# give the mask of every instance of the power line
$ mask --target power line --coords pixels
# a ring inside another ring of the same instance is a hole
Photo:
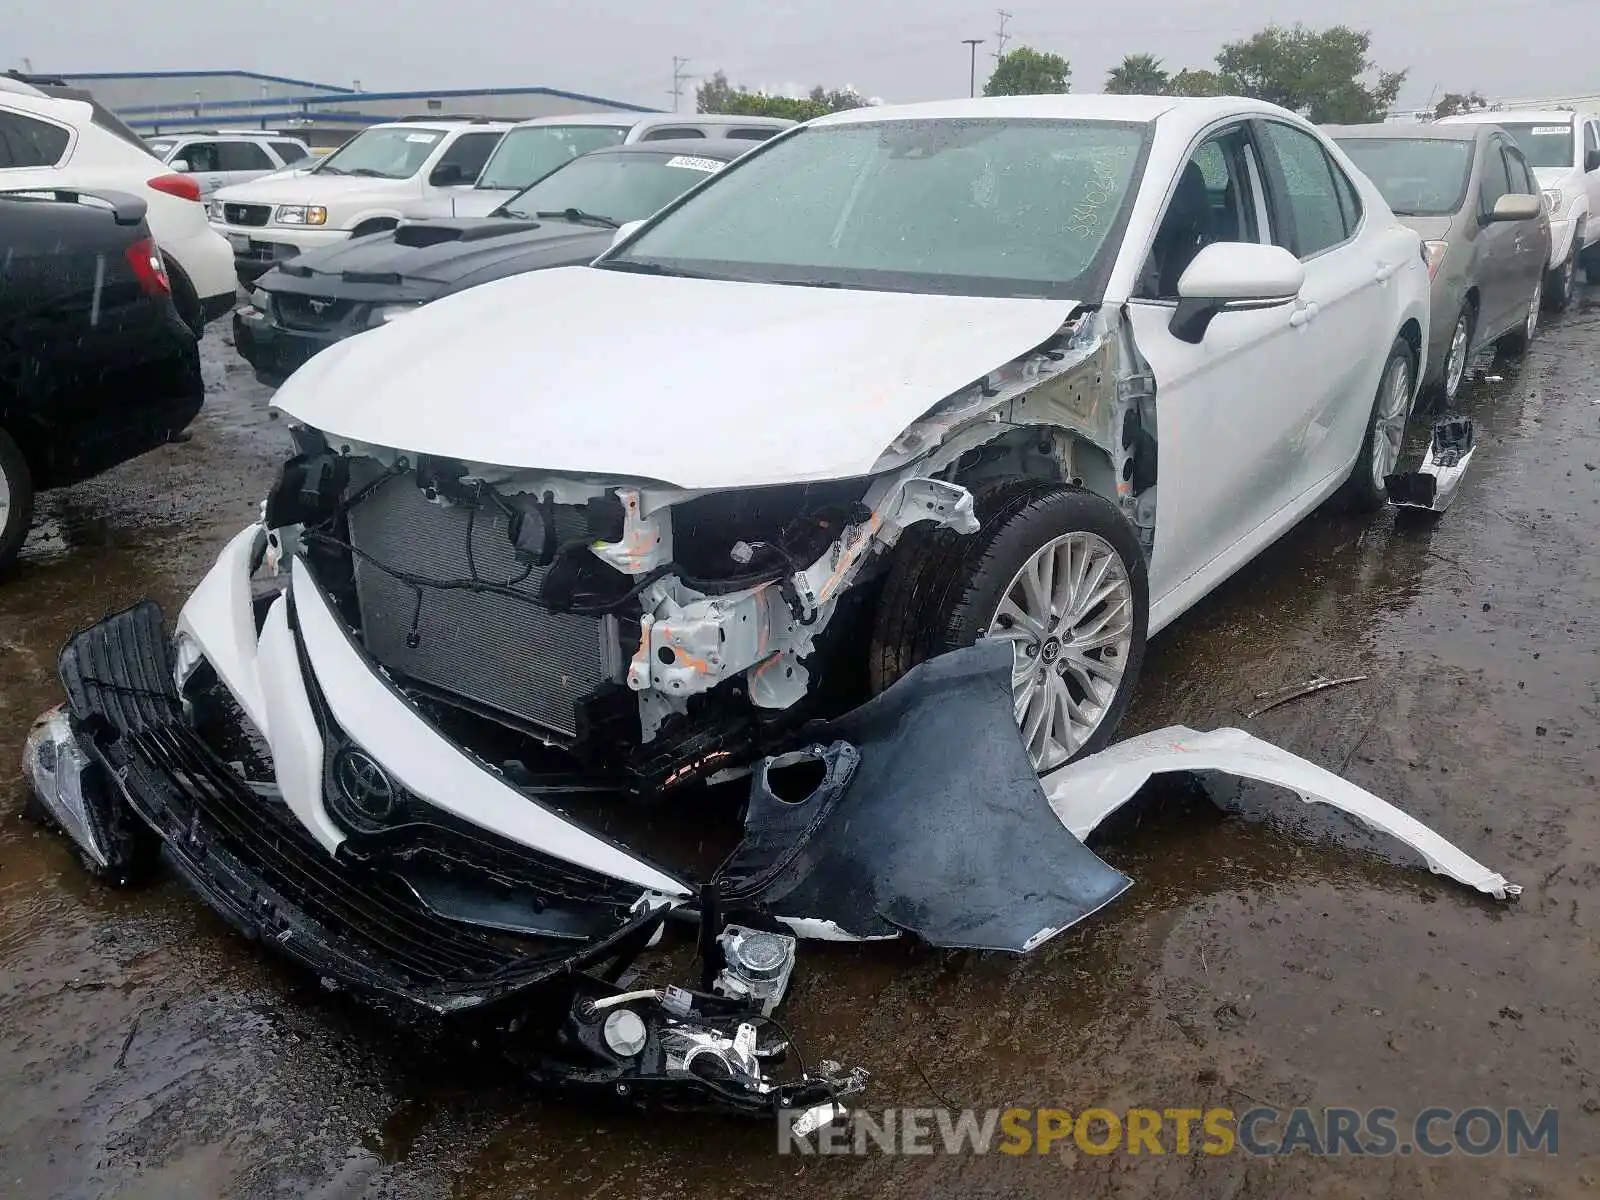
[[[672,96],[674,101],[673,112],[679,111],[681,97],[683,89],[682,83],[684,79],[693,77],[684,75],[682,68],[690,61],[688,57],[673,56],[673,85],[668,94]]]
[[[997,9],[998,23],[998,28],[995,33],[997,47],[992,56],[998,64],[1005,51],[1005,44],[1011,37],[1006,29],[1007,22],[1012,19],[1013,15],[1010,11],[1003,9]]]

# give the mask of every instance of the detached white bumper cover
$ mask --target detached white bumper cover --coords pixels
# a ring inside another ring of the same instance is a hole
[[[306,656],[329,711],[347,735],[412,793],[437,807],[527,847],[667,896],[685,896],[689,890],[682,882],[521,793],[434,729],[360,654],[301,560],[294,561],[289,592],[275,601],[258,640],[250,608],[249,562],[261,528],[253,526],[236,537],[183,609],[178,623],[180,664],[193,661],[197,650],[210,664],[271,747],[276,778],[286,805],[330,853],[344,838],[323,805],[323,740],[299,666],[289,606]]]
[[[1130,800],[1153,775],[1170,772],[1215,771],[1280,786],[1296,793],[1304,802],[1329,804],[1398,839],[1422,855],[1431,870],[1501,900],[1519,895],[1522,890],[1397,808],[1338,775],[1238,729],[1226,728],[1202,734],[1179,725],[1133,738],[1065,767],[1048,778],[1045,788],[1052,808],[1074,836],[1085,838],[1112,813]]]

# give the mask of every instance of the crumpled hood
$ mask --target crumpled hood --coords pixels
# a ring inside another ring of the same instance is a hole
[[[344,202],[361,199],[364,194],[390,199],[408,190],[421,190],[418,179],[405,180],[379,179],[369,176],[340,175],[308,171],[289,176],[273,174],[219,189],[214,198],[225,202],[256,203],[325,204],[331,200]]]
[[[275,289],[342,296],[341,283],[429,283],[445,287],[468,284],[521,271],[586,262],[603,252],[612,241],[612,230],[558,220],[540,222],[494,218],[418,222],[302,254],[275,273]]]
[[[947,396],[1048,340],[1075,309],[1073,301],[920,295],[661,277],[581,266],[520,274],[449,296],[387,325],[330,347],[295,372],[276,393],[273,404],[291,417],[335,436],[386,447],[499,465],[654,480],[696,490],[864,476],[903,429]]]

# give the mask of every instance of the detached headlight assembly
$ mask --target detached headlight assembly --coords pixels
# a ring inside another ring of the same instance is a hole
[[[225,217],[223,209],[223,202],[215,200],[205,202],[205,212],[209,221],[217,223],[225,223]]]
[[[1543,194],[1547,213],[1554,215],[1558,213],[1563,206],[1563,195],[1560,189],[1544,189]]]
[[[386,324],[415,311],[421,307],[420,303],[413,303],[405,304],[381,305],[374,308],[369,319],[369,327],[373,327]]]
[[[326,207],[301,205],[282,205],[276,210],[275,219],[277,223],[285,225],[323,226],[327,219]]]

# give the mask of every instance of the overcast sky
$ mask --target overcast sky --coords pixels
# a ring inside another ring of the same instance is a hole
[[[893,103],[966,94],[969,36],[989,39],[979,50],[979,88],[992,61],[998,17],[993,7],[953,0],[869,4],[856,0],[651,0],[581,0],[450,0],[446,3],[398,5],[384,0],[142,0],[71,0],[9,5],[3,31],[7,68],[28,57],[37,71],[62,72],[237,68],[380,90],[537,84],[669,108],[673,54],[689,57],[690,74],[724,69],[733,82],[769,90],[848,85]],[[1074,91],[1100,90],[1107,68],[1127,53],[1150,52],[1173,68],[1211,65],[1220,43],[1247,35],[1271,21],[1343,24],[1373,31],[1373,58],[1385,68],[1411,68],[1401,105],[1421,105],[1435,91],[1480,89],[1492,99],[1600,92],[1600,14],[1594,0],[1266,0],[1122,0],[1101,4],[1009,0],[1011,48],[1024,44],[1062,54],[1072,62]]]

